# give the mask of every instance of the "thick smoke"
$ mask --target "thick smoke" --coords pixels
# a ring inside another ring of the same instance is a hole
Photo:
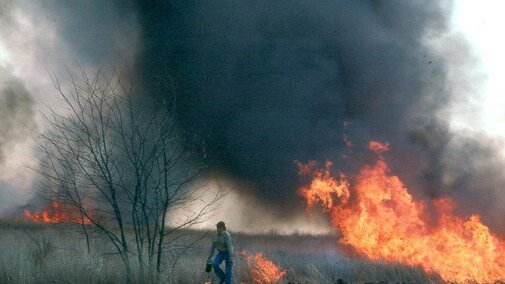
[[[4,159],[5,154],[4,152],[9,145],[18,139],[25,138],[28,130],[27,128],[33,125],[34,120],[33,105],[33,101],[31,96],[22,82],[8,73],[6,70],[0,69],[0,154],[0,166]]]
[[[350,1],[336,0],[306,1],[299,0],[257,1],[164,1],[109,2],[89,1],[67,3],[52,1],[37,5],[42,16],[57,24],[57,35],[67,53],[75,60],[93,67],[108,63],[124,54],[135,57],[134,74],[143,90],[139,99],[150,100],[177,94],[178,120],[185,132],[201,137],[205,143],[205,156],[211,159],[211,169],[256,186],[241,190],[253,191],[238,196],[254,195],[267,206],[288,217],[294,212],[302,212],[300,199],[295,192],[300,183],[294,161],[334,159],[336,168],[351,172],[374,157],[366,151],[367,141],[374,140],[391,143],[391,152],[386,155],[394,173],[398,174],[418,196],[436,197],[448,194],[456,198],[463,207],[462,213],[476,212],[484,215],[484,221],[503,232],[505,224],[495,217],[504,215],[502,184],[505,180],[499,169],[504,167],[502,159],[496,154],[502,146],[488,140],[479,133],[452,133],[447,122],[447,111],[457,98],[451,74],[459,74],[458,82],[464,82],[464,87],[473,85],[466,70],[455,70],[457,65],[470,66],[464,42],[456,39],[445,42],[444,53],[434,49],[428,39],[444,37],[448,34],[452,1]],[[355,145],[349,149],[342,138],[345,133]]]
[[[36,5],[42,12],[42,16],[57,23],[59,39],[71,57],[71,61],[65,64],[77,62],[88,67],[103,68],[110,64],[124,64],[128,57],[133,55],[136,48],[136,41],[138,36],[136,14],[130,1],[100,1],[96,0],[86,1],[44,1]]]
[[[180,91],[180,121],[187,127],[205,135],[209,153],[217,164],[238,177],[253,180],[267,197],[276,201],[298,198],[291,193],[297,184],[294,160],[329,159],[337,157],[345,147],[342,136],[346,130],[361,150],[369,139],[387,140],[394,145],[398,153],[420,148],[411,138],[413,131],[419,132],[431,128],[445,132],[442,126],[437,125],[436,114],[449,101],[450,94],[444,79],[446,71],[445,61],[434,54],[424,43],[427,36],[445,32],[449,10],[436,1],[430,3],[359,1],[320,1],[316,4],[305,1],[244,1],[223,3],[219,2],[169,1],[155,6],[143,7],[144,52],[138,62],[151,95],[165,96],[166,90],[158,87],[165,77],[173,76]],[[351,121],[353,126],[348,129],[343,127],[343,121]]]
[[[32,98],[22,82],[0,67],[0,171],[4,172],[6,165],[6,156],[8,151],[13,147],[16,142],[22,141],[28,137],[28,128],[33,126],[34,121],[33,102]],[[0,213],[7,209],[12,202],[19,202],[19,195],[16,194],[16,188],[9,183],[0,180]]]
[[[296,208],[299,200],[294,192],[299,184],[293,160],[336,160],[336,169],[353,170],[370,158],[365,149],[367,142],[372,139],[391,143],[392,152],[387,155],[393,170],[419,195],[434,197],[450,194],[467,201],[477,197],[481,200],[503,199],[497,189],[502,181],[499,171],[488,172],[478,164],[498,150],[474,139],[451,133],[443,115],[454,99],[452,82],[448,76],[460,59],[470,61],[465,43],[454,38],[443,54],[430,47],[427,40],[448,34],[452,2],[446,1],[282,1],[146,1],[140,7],[143,47],[137,63],[147,96],[166,96],[174,85],[166,83],[174,81],[179,95],[179,120],[184,127],[203,136],[207,146],[206,151],[214,166],[240,179],[252,182],[257,186],[257,194],[266,202],[286,208]],[[500,222],[491,215],[503,211],[504,206],[495,206],[491,212],[479,201],[465,208],[483,213],[488,223],[498,227]],[[349,150],[341,137],[345,132],[355,146]],[[462,70],[460,82],[469,79]],[[495,157],[491,162],[501,166],[501,160]],[[340,159],[342,152],[352,158]],[[467,166],[458,167],[462,158]],[[293,211],[285,209],[286,217]]]

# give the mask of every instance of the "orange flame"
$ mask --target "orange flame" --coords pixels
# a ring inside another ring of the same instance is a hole
[[[246,262],[247,267],[249,268],[251,277],[253,282],[259,284],[275,283],[279,281],[287,274],[287,270],[281,268],[274,263],[270,260],[266,258],[259,251],[253,254],[249,254],[245,251],[243,251],[242,254]]]
[[[51,202],[49,208],[40,210],[39,212],[33,212],[28,209],[24,208],[24,215],[16,219],[19,221],[28,221],[40,223],[72,223],[87,224],[91,224],[91,221],[86,217],[82,217],[73,210],[63,203],[54,201],[55,202]]]
[[[298,193],[304,197],[307,203],[308,209],[312,208],[315,204],[320,203],[326,211],[330,211],[338,200],[342,200],[342,202],[348,202],[350,194],[348,189],[349,185],[344,175],[342,173],[339,180],[332,177],[331,171],[332,161],[327,161],[323,170],[314,170],[317,165],[315,161],[311,161],[306,164],[297,163],[299,167],[299,175],[309,175],[313,172],[313,178],[310,185],[301,188]]]
[[[389,143],[382,143],[375,141],[370,141],[368,147],[369,149],[374,151],[378,153],[382,152],[386,152],[389,151]]]
[[[305,198],[308,208],[312,207],[317,202],[330,214],[332,222],[342,233],[341,243],[352,246],[357,252],[372,260],[382,260],[420,266],[429,273],[436,272],[445,280],[463,283],[491,283],[505,280],[505,241],[492,233],[480,220],[479,215],[472,215],[467,221],[453,214],[455,204],[450,198],[442,198],[434,201],[433,205],[438,214],[437,222],[431,222],[425,202],[415,200],[398,177],[390,174],[388,166],[381,155],[375,165],[365,166],[360,170],[355,183],[351,186],[345,177],[334,178],[330,173],[328,162],[325,169],[314,169],[312,182],[308,186],[300,188],[298,193]],[[377,142],[370,142],[369,148],[379,153],[387,150],[389,147]]]

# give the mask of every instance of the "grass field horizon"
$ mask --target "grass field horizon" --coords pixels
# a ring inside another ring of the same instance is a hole
[[[92,239],[91,253],[87,253],[85,241],[78,229],[63,225],[56,225],[10,222],[3,221],[0,225],[0,283],[125,283],[124,267],[119,257],[109,245],[99,239]],[[428,275],[420,268],[397,264],[366,261],[349,252],[337,242],[337,236],[333,234],[322,235],[298,234],[287,235],[273,232],[269,233],[248,234],[231,231],[235,250],[234,283],[253,283],[250,268],[246,265],[243,254],[259,252],[287,273],[278,283],[336,283],[340,279],[350,283],[444,283],[437,275]],[[208,230],[190,230],[170,245],[164,264],[163,272],[159,283],[203,283],[207,281],[218,283],[213,272],[209,274],[204,272],[205,260],[208,254],[210,239],[215,232]],[[150,281],[140,278],[134,267],[134,283],[149,283]],[[190,246],[186,246],[189,242],[195,242]]]

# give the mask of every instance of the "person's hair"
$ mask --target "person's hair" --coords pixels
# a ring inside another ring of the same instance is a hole
[[[216,224],[217,228],[224,228],[222,229],[226,230],[226,226],[224,222],[222,221],[220,221]]]

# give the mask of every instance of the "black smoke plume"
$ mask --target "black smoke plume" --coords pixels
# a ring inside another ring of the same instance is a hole
[[[337,161],[335,167],[351,171],[369,159],[365,149],[369,140],[388,141],[393,149],[388,156],[393,170],[420,196],[436,197],[448,194],[456,196],[465,204],[463,212],[478,211],[488,218],[488,223],[505,230],[493,216],[497,211],[504,213],[503,206],[487,210],[481,201],[500,197],[496,189],[504,180],[501,173],[495,172],[490,176],[474,161],[488,158],[496,149],[475,139],[475,134],[468,136],[451,133],[446,121],[441,118],[455,96],[448,72],[461,59],[470,61],[465,43],[454,40],[444,56],[429,46],[427,39],[447,34],[453,3],[449,1],[258,1],[143,1],[139,6],[142,43],[137,63],[139,74],[147,97],[166,97],[174,87],[178,89],[178,119],[183,127],[204,136],[212,166],[256,185],[260,197],[266,202],[285,208],[298,208],[299,200],[294,192],[299,185],[293,161],[324,160],[329,159]],[[342,138],[346,133],[355,146],[351,149],[347,148]],[[502,159],[494,158],[493,165],[503,165]],[[466,167],[457,168],[462,158],[467,162]],[[478,193],[486,196],[470,202]],[[489,182],[481,183],[482,175],[487,176]],[[340,159],[342,153],[347,154],[348,159]],[[461,81],[467,80],[463,69]],[[475,182],[478,189],[470,189]],[[352,122],[345,128],[344,122]],[[286,215],[293,211],[285,209]]]

